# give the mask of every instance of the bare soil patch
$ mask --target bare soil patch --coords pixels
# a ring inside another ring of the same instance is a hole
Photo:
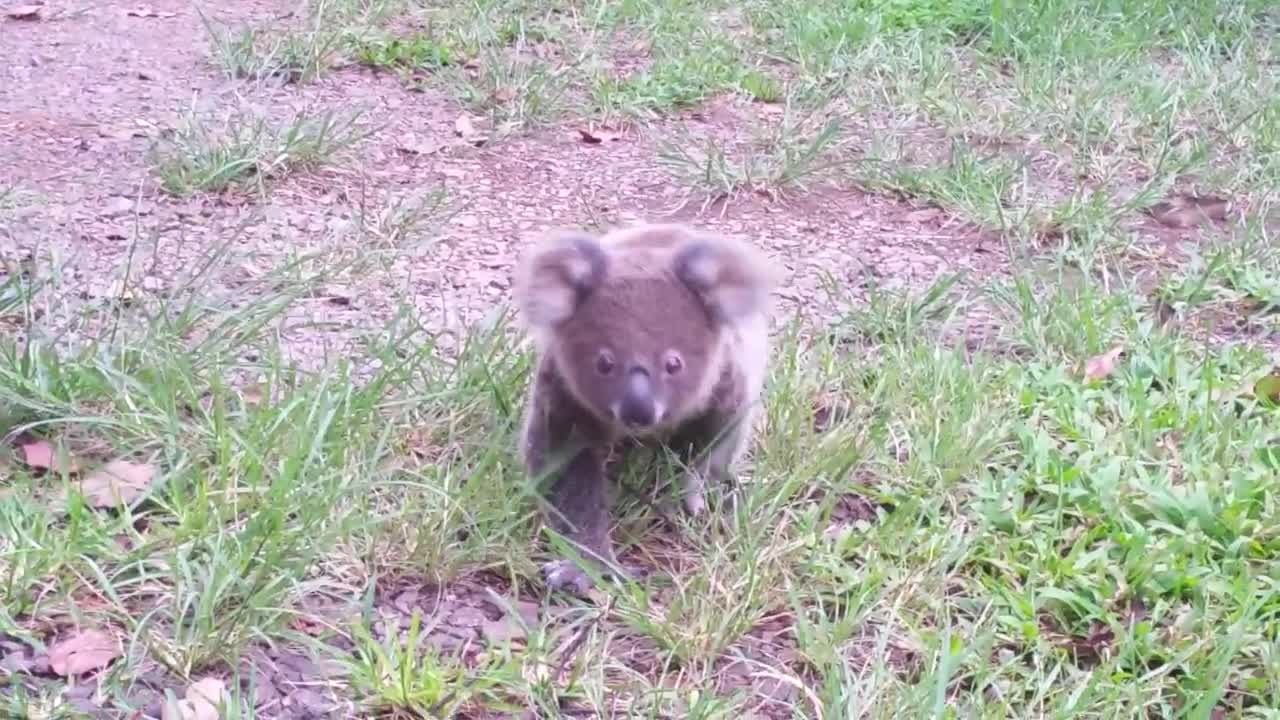
[[[6,24],[8,88],[0,91],[0,154],[19,186],[33,193],[7,229],[17,256],[47,256],[56,249],[66,260],[65,275],[91,300],[109,296],[134,238],[144,238],[149,257],[132,259],[140,292],[164,289],[172,276],[220,239],[235,235],[240,250],[264,267],[291,253],[338,247],[358,254],[353,228],[370,224],[391,207],[442,189],[453,212],[446,226],[411,230],[430,242],[391,269],[430,326],[453,329],[480,319],[506,299],[511,264],[531,234],[552,226],[598,227],[641,220],[679,220],[750,237],[768,250],[786,268],[786,282],[779,294],[785,312],[827,297],[819,287],[828,280],[853,293],[869,280],[896,286],[924,285],[944,273],[966,270],[988,273],[1004,263],[1004,251],[992,238],[943,212],[837,187],[784,200],[751,195],[706,204],[655,165],[655,138],[669,134],[678,125],[705,125],[705,113],[669,119],[603,144],[587,143],[572,124],[476,146],[457,136],[458,106],[435,91],[409,92],[396,78],[352,66],[310,85],[274,87],[223,80],[206,55],[207,39],[194,9],[182,3],[152,3],[160,18],[128,15],[134,5],[110,2],[58,19]],[[175,198],[159,191],[145,159],[150,147],[180,124],[195,102],[195,111],[226,115],[229,104],[281,119],[295,112],[360,108],[374,134],[351,152],[348,162],[285,178],[264,199],[243,193]],[[317,303],[310,321],[334,327],[322,334],[300,329],[293,337],[300,360],[339,352],[351,328],[385,319],[391,304],[382,279],[346,289],[350,304]],[[219,21],[282,16],[288,8],[277,3],[237,3],[214,13]]]

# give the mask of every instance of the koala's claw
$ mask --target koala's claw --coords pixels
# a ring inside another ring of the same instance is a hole
[[[688,492],[679,502],[675,498],[665,497],[657,500],[652,506],[660,520],[671,525],[677,525],[682,508],[683,514],[695,518],[699,517],[705,512],[707,507],[704,493],[700,490]]]
[[[559,560],[546,563],[542,568],[547,588],[553,591],[560,590],[566,590],[574,592],[579,595],[585,595],[592,587],[594,583],[588,575],[575,563],[569,560]]]
[[[688,493],[684,499],[684,507],[688,514],[693,517],[698,517],[706,510],[706,502],[702,491]]]
[[[544,563],[542,570],[547,587],[551,590],[564,590],[574,592],[583,597],[595,586],[593,580],[581,567],[571,560],[563,559]],[[644,576],[644,573],[633,568],[625,567],[614,561],[612,567],[604,568],[604,577],[622,581],[634,580]]]

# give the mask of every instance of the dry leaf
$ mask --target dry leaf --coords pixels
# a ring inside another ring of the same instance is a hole
[[[462,115],[455,120],[455,133],[465,139],[475,136],[477,132],[472,121],[468,116]]]
[[[242,402],[247,407],[255,407],[261,405],[266,398],[266,388],[259,384],[253,384],[243,389],[241,393]]]
[[[463,115],[457,118],[455,122],[455,133],[474,146],[479,146],[484,144],[488,139],[478,131],[470,117]]]
[[[117,301],[126,304],[130,303],[137,299],[138,295],[131,286],[127,285],[123,280],[117,279],[112,281],[98,297],[106,300]]]
[[[50,646],[48,655],[50,666],[54,672],[61,676],[69,677],[102,668],[121,655],[119,644],[114,637],[102,631],[90,629],[73,635]]]
[[[1275,371],[1257,380],[1255,384],[1253,390],[1255,398],[1276,404],[1280,404],[1280,371]]]
[[[903,218],[909,222],[916,223],[926,223],[931,222],[940,218],[945,214],[942,209],[934,207],[926,207],[908,212]]]
[[[1093,357],[1088,360],[1085,367],[1084,378],[1086,382],[1090,382],[1100,380],[1110,375],[1115,369],[1117,362],[1124,350],[1123,346],[1117,345],[1104,354]]]
[[[220,717],[219,706],[226,704],[227,694],[225,684],[218,678],[209,677],[200,680],[190,686],[186,693],[186,698],[197,710],[196,717],[200,720],[216,720]]]
[[[224,682],[217,678],[209,677],[198,681],[189,686],[183,699],[173,703],[167,703],[162,709],[162,720],[219,720],[220,716],[219,704],[225,705],[229,698]]]
[[[37,20],[43,9],[43,5],[33,4],[19,5],[7,8],[4,15],[13,20]]]
[[[328,628],[328,626],[305,617],[297,616],[292,619],[288,624],[291,629],[314,637],[322,635]]]
[[[602,131],[594,129],[579,128],[578,131],[580,138],[583,142],[590,144],[597,144],[619,140],[623,136],[619,133]]]
[[[146,137],[146,133],[139,129],[123,127],[111,128],[113,127],[100,126],[98,129],[98,136],[105,138],[119,140],[127,140]]]
[[[409,135],[401,142],[397,144],[396,149],[399,153],[410,155],[428,155],[433,154],[439,150],[439,145],[431,142],[420,142],[414,135]]]
[[[101,508],[114,507],[121,503],[129,504],[145,491],[151,484],[156,474],[156,468],[149,464],[140,464],[121,460],[117,460],[90,474],[80,483],[80,491],[92,507]]]
[[[508,615],[497,621],[484,620],[480,629],[486,641],[492,645],[525,639],[525,630],[516,619]]]
[[[50,442],[43,440],[38,440],[19,445],[24,463],[31,468],[41,470],[50,470],[62,474],[78,473],[80,469],[77,461],[73,457],[60,458]]]
[[[1164,326],[1176,319],[1177,315],[1176,308],[1170,303],[1161,298],[1156,300],[1153,306],[1153,312],[1160,326]]]
[[[34,469],[51,469],[53,466],[55,453],[53,447],[46,441],[41,440],[20,445],[23,461],[26,465]]]
[[[1150,207],[1147,212],[1161,224],[1174,228],[1188,228],[1193,227],[1205,221],[1221,221],[1226,219],[1230,208],[1230,201],[1225,198],[1210,196],[1196,196],[1183,194],[1175,196],[1170,200],[1158,202]]]
[[[148,7],[139,7],[137,8],[128,10],[126,14],[131,17],[150,18],[171,18],[176,16],[176,13],[168,12],[160,12]]]

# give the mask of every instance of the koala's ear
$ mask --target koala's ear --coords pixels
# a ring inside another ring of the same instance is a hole
[[[603,281],[606,270],[606,256],[597,239],[583,232],[571,231],[555,231],[550,233],[520,261],[514,274],[513,292],[516,303],[528,323],[535,327],[548,327],[559,323],[570,317],[585,297]]]
[[[771,266],[759,251],[743,242],[723,237],[699,235],[684,242],[674,255],[673,269],[677,277],[700,297],[713,319],[725,323],[735,322],[766,308],[769,294],[778,280]]]

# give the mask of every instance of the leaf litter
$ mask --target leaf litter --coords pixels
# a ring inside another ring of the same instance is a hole
[[[126,15],[131,17],[146,18],[153,18],[166,19],[176,17],[176,13],[170,12],[157,11],[150,7],[144,6],[141,6],[127,10]]]
[[[478,147],[484,144],[488,138],[477,129],[472,119],[466,115],[460,115],[455,121],[455,134],[467,142]]]
[[[8,7],[4,10],[6,17],[12,20],[27,21],[32,21],[40,19],[40,15],[44,8],[41,4],[25,4]]]
[[[589,127],[587,128],[578,128],[577,130],[580,140],[587,144],[599,144],[616,141],[622,138],[622,133],[605,131]]]
[[[1231,205],[1229,199],[1217,196],[1200,196],[1188,194],[1178,194],[1170,199],[1156,203],[1146,210],[1159,223],[1172,228],[1190,228],[1208,221],[1222,221],[1227,219]]]
[[[183,699],[170,698],[163,706],[162,720],[219,720],[221,716],[220,706],[225,706],[230,698],[224,682],[218,678],[208,677],[193,683],[188,688]]]
[[[45,471],[51,471],[61,474],[74,474],[80,472],[80,465],[75,458],[66,453],[59,453],[51,442],[41,439],[21,443],[17,446],[21,453],[23,462],[31,469]]]
[[[1102,380],[1113,373],[1124,350],[1124,346],[1116,345],[1105,353],[1090,358],[1086,363],[1084,371],[1084,382],[1094,382]]]
[[[92,507],[99,508],[115,507],[121,504],[130,504],[150,488],[158,473],[156,467],[150,464],[138,463],[122,460],[116,460],[95,471],[82,480],[80,484],[80,491]]]
[[[1280,369],[1277,369],[1259,379],[1254,385],[1253,390],[1254,396],[1259,400],[1275,404],[1280,405]]]
[[[116,638],[104,631],[89,629],[74,634],[52,645],[49,650],[48,657],[51,669],[57,674],[65,677],[76,676],[105,667],[122,654],[120,645]]]

